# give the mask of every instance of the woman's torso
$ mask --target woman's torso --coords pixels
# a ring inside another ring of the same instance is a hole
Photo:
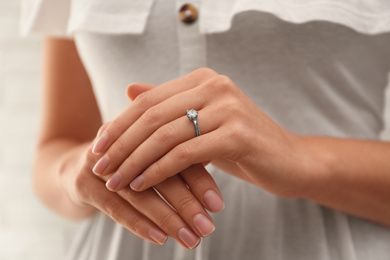
[[[144,82],[156,85],[180,76],[200,66],[207,66],[230,77],[255,103],[273,119],[289,131],[299,134],[378,139],[384,127],[383,112],[386,104],[384,99],[390,68],[390,34],[366,35],[340,24],[322,21],[313,21],[301,24],[288,23],[267,12],[251,11],[242,12],[234,16],[231,28],[227,31],[209,34],[199,34],[198,23],[186,25],[179,20],[177,11],[180,1],[156,1],[152,8],[144,34],[108,34],[84,30],[75,33],[75,40],[82,59],[92,80],[97,98],[105,121],[113,119],[129,102],[124,94],[127,85],[133,82]],[[211,167],[210,170],[222,192],[226,207],[222,212],[213,216],[217,230],[209,237],[204,239],[199,247],[193,251],[183,249],[172,241],[163,247],[155,246],[136,237],[103,215],[98,215],[85,223],[69,253],[69,258],[84,259],[285,259],[293,260],[314,259],[347,259],[390,259],[390,229],[334,211],[305,200],[279,198]]]

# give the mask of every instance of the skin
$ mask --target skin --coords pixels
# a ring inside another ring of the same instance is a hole
[[[228,173],[254,184],[278,196],[307,199],[339,211],[363,218],[390,227],[390,142],[294,135],[283,129],[259,109],[227,76],[221,75],[207,68],[201,68],[181,78],[163,84],[152,89],[148,88],[141,92],[142,86],[132,85],[128,91],[136,91],[140,93],[122,114],[104,132],[106,143],[93,151],[100,155],[106,166],[96,172],[102,176],[114,173],[107,185],[110,190],[118,191],[130,185],[133,190],[142,191],[165,180],[194,164],[210,161]],[[198,119],[201,135],[195,138],[194,126],[185,116],[185,111],[192,108],[199,111]],[[141,158],[144,163],[136,164]]]
[[[185,248],[195,248],[199,243],[199,239],[212,231],[213,227],[207,229],[205,218],[212,221],[204,208],[216,212],[224,207],[211,207],[206,202],[211,190],[220,197],[217,187],[202,165],[211,162],[228,173],[254,184],[278,196],[307,199],[338,210],[385,225],[390,226],[390,209],[388,201],[390,197],[390,144],[386,142],[293,135],[279,126],[250,101],[229,78],[206,68],[200,69],[183,77],[156,87],[143,84],[133,84],[128,89],[128,96],[135,100],[112,122],[103,126],[89,80],[72,41],[47,38],[45,44],[42,129],[38,144],[34,168],[34,183],[37,194],[50,208],[67,217],[77,219],[89,217],[99,210],[142,238],[158,244],[163,244],[169,235]],[[185,111],[192,108],[199,111],[199,124],[202,135],[195,138],[194,126],[185,116]],[[172,210],[156,193],[152,185],[164,196],[177,211]],[[143,178],[139,186],[134,181],[139,175]],[[106,167],[100,167],[105,160]],[[92,173],[93,168],[98,175]]]
[[[135,192],[128,187],[116,192],[109,191],[104,185],[111,175],[97,176],[93,174],[92,169],[100,157],[92,152],[97,137],[101,137],[110,123],[102,125],[101,117],[88,76],[80,60],[74,42],[70,40],[51,38],[46,38],[44,42],[44,63],[42,125],[38,142],[34,164],[34,188],[39,198],[49,207],[60,214],[72,219],[82,219],[90,216],[98,211],[105,213],[114,220],[138,236],[156,244],[164,244],[169,235],[185,248],[191,249],[196,247],[200,242],[200,238],[207,236],[214,230],[214,225],[210,216],[206,210],[217,212],[223,209],[222,198],[214,181],[201,164],[195,164],[185,169],[180,173],[142,192]],[[161,198],[156,191],[162,195],[166,201]],[[138,95],[136,91],[128,94]],[[149,87],[143,84],[143,90]]]

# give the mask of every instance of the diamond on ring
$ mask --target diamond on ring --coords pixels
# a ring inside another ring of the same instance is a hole
[[[197,111],[193,109],[189,110],[187,110],[187,116],[193,123],[195,127],[196,136],[200,136],[200,132],[199,127],[197,121],[198,115],[198,111]]]
[[[196,120],[198,116],[198,111],[197,111],[193,109],[189,110],[187,110],[187,117],[192,121]]]

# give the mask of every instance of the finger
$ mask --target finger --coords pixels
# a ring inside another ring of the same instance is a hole
[[[121,160],[124,163],[122,163],[107,184],[108,188],[114,191],[119,190],[126,186],[144,170],[159,159],[177,145],[190,139],[195,137],[195,128],[192,122],[183,114],[180,118],[161,127],[153,133],[150,137],[144,136],[146,131],[143,133],[140,132],[137,141],[141,142],[144,138],[148,138],[137,147],[131,146],[130,141],[126,141],[126,148],[130,150],[127,159],[125,159],[118,149],[109,150],[105,156],[110,158],[114,158],[110,163],[109,169],[115,169]],[[214,114],[214,110],[211,106],[203,110],[199,111],[199,122],[200,130],[205,133],[215,130],[220,124],[220,118],[215,119],[211,117],[202,117],[203,114]],[[135,136],[135,131],[146,127],[139,126],[133,131],[130,130],[123,135],[123,139],[130,139],[130,136]],[[120,157],[120,161],[116,160]],[[136,149],[133,151],[130,149]]]
[[[195,233],[190,225],[188,225],[176,211],[164,201],[156,191],[151,188],[141,192],[135,192],[128,187],[117,193],[114,193],[101,186],[102,182],[98,181],[99,188],[92,185],[88,185],[90,191],[85,193],[92,205],[99,209],[116,221],[124,226],[137,235],[141,234],[140,237],[145,238],[145,232],[148,231],[147,235],[156,243],[162,245],[167,239],[167,235],[170,236],[187,249],[194,249],[200,242],[200,237]],[[146,220],[154,224],[153,228],[143,230],[140,234],[138,225],[142,225]],[[185,184],[181,181],[181,187],[168,188],[173,190],[177,188],[187,189]],[[105,181],[110,177],[107,176],[99,176],[98,178]],[[130,216],[129,225],[121,224]],[[195,197],[193,197],[193,204],[198,203]],[[117,196],[124,201],[118,200]],[[95,194],[98,190],[100,194]],[[115,197],[110,197],[111,193]],[[130,210],[125,208],[130,206]],[[126,214],[132,214],[127,216]],[[199,211],[199,206],[197,210]]]
[[[132,101],[140,94],[149,90],[153,89],[155,86],[150,84],[140,83],[134,83],[128,86],[126,91],[127,95]]]
[[[91,152],[93,153],[94,150],[98,150],[101,149],[101,146],[105,145],[106,137],[105,135],[102,139],[101,137],[105,130],[109,126],[110,122],[106,122],[100,127],[95,138],[95,140],[92,144]],[[100,139],[102,140],[99,142],[96,141]]]
[[[193,89],[186,92],[180,93],[174,97],[164,101],[145,112],[141,117],[122,134],[108,150],[94,169],[95,174],[105,175],[116,171],[126,158],[141,144],[161,126],[178,118],[181,118],[187,121],[186,124],[193,124],[185,117],[186,109],[187,107],[194,107],[199,110],[204,104],[207,94],[201,91],[196,91]],[[135,177],[134,175],[129,175],[131,179]],[[119,187],[124,187],[128,182]],[[145,159],[138,162],[145,162]],[[102,168],[100,164],[105,165]],[[197,93],[199,95],[192,95]]]
[[[160,245],[164,244],[168,237],[164,231],[163,231],[155,224],[137,210],[125,200],[117,194],[111,192],[104,188],[103,183],[97,179],[95,180],[91,180],[88,184],[88,188],[84,193],[89,204],[103,212],[115,221],[120,224],[133,233],[142,238]]]
[[[221,194],[213,178],[207,171],[202,164],[195,164],[181,172],[181,176],[199,202],[201,202],[203,206],[211,212],[216,213],[224,209],[224,205]]]
[[[146,111],[153,106],[177,94],[195,87],[201,84],[217,74],[217,73],[210,69],[201,68],[183,77],[163,84],[141,94],[112,122],[102,135],[103,136],[96,141],[96,149],[92,150],[95,154],[99,154],[107,150],[114,141],[128,128]]]
[[[128,188],[121,190],[118,194],[131,204],[135,208],[139,210],[139,212],[152,221],[166,233],[187,249],[194,249],[200,242],[200,237],[194,233],[191,227],[185,223],[185,222],[174,209],[167,204],[153,189],[148,189],[142,192],[136,192]],[[110,192],[106,189],[107,192]]]
[[[107,128],[111,122],[107,122],[105,123],[100,127],[98,131],[97,136],[98,137],[103,133],[106,128],[107,130]]]
[[[110,174],[116,171],[114,175],[116,182],[109,182],[116,185],[108,185],[109,188],[116,191],[128,184],[129,179],[132,179],[148,166],[154,161],[147,160],[152,158],[150,152],[157,156],[156,152],[160,152],[159,156],[163,156],[163,152],[167,152],[167,144],[165,143],[155,149],[147,150],[147,157],[143,156],[140,160],[129,160],[128,166],[121,171],[117,171],[120,166],[133,152],[139,146],[159,128],[167,123],[166,127],[161,128],[160,135],[162,132],[162,141],[166,141],[164,136],[172,132],[172,124],[168,123],[178,118],[186,118],[184,114],[189,107],[199,110],[205,106],[210,106],[214,109],[212,114],[217,116],[212,117],[214,121],[218,120],[220,121],[224,118],[219,116],[220,111],[226,110],[226,107],[232,99],[232,95],[220,81],[221,77],[216,77],[195,88],[180,93],[160,103],[149,109],[115,141],[94,168],[95,174],[102,175]],[[210,96],[218,96],[219,99],[210,98]],[[188,119],[186,124],[192,124]],[[182,137],[180,132],[177,136]],[[161,152],[161,148],[166,150]],[[126,171],[126,175],[122,174]],[[133,166],[131,162],[135,163]]]
[[[213,131],[213,132],[191,139],[177,146],[171,150],[160,159],[151,165],[140,175],[133,180],[130,184],[131,188],[138,191],[141,191],[155,185],[180,172],[192,165],[217,158],[232,158],[230,147],[234,147],[229,145],[230,140],[225,135],[224,131]],[[235,152],[240,153],[240,151],[232,151]]]
[[[218,81],[219,78],[214,78],[197,87],[178,94],[156,105],[148,110],[115,141],[111,146],[94,169],[95,174],[105,175],[115,172],[127,157],[142,143],[160,127],[180,117],[185,118],[184,112],[190,107],[195,108],[198,110],[205,106],[207,102],[212,102],[216,116],[221,112],[218,109],[226,109],[226,101],[230,98],[223,95],[228,93],[225,88],[216,85],[224,85]],[[127,172],[123,177],[120,171],[113,176],[118,182],[122,177],[126,178],[126,182],[130,179],[133,179],[139,172],[135,174],[133,169],[131,174]],[[116,189],[113,184],[108,186],[113,190],[117,190],[128,184],[122,181],[121,185]],[[146,168],[139,169],[140,165],[138,162],[143,162],[143,166],[147,167],[145,157],[141,160],[137,162],[138,171]],[[210,94],[217,95],[220,99],[210,101]],[[213,119],[222,120],[219,116]],[[170,130],[166,126],[163,130]],[[128,166],[127,170],[132,170],[132,168]],[[164,136],[164,131],[162,131]]]
[[[205,237],[211,234],[215,230],[214,225],[211,218],[202,205],[194,195],[188,188],[181,178],[180,175],[176,175],[159,184],[155,186],[156,189],[164,198],[178,213],[185,222],[195,231],[197,235]]]
[[[87,153],[86,154],[86,158],[85,158],[87,163],[86,164],[88,171],[97,163],[98,158],[93,153],[94,148],[96,145],[96,140],[99,139],[99,138],[110,123],[111,122],[107,122],[103,124],[99,129],[94,140],[88,145]]]
[[[128,97],[132,100],[134,100],[138,95],[155,87],[154,85],[143,83],[133,83],[128,86],[126,92]],[[99,142],[95,141],[92,148],[92,151],[96,151],[101,150],[103,149],[107,142],[106,137],[108,136],[104,136],[104,140],[103,140]],[[95,139],[101,136],[102,134],[107,128],[111,122],[107,122],[101,126],[98,131],[97,135]],[[106,142],[101,142],[104,141]]]

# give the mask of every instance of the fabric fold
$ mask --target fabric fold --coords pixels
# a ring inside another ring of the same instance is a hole
[[[252,10],[270,13],[284,21],[294,23],[303,23],[313,21],[324,21],[336,23],[350,27],[359,32],[369,34],[376,34],[390,31],[390,6],[387,0],[372,0],[368,1],[356,0],[346,0],[342,1],[332,0],[307,0],[303,1],[285,0],[202,0],[200,4],[200,10],[199,29],[201,33],[216,33],[230,30],[233,18],[239,13]],[[135,0],[131,1],[123,0],[110,1],[98,0],[63,0],[59,1],[43,0],[22,0],[21,34],[25,36],[30,34],[41,33],[70,37],[77,31],[87,31],[111,34],[139,34],[144,33],[154,0]]]
[[[324,21],[336,23],[350,27],[359,32],[369,34],[376,34],[390,31],[390,6],[388,1],[378,0],[365,1],[353,0],[347,0],[341,1],[333,0],[301,1],[299,2],[291,0],[276,0],[272,1],[266,0],[227,0],[221,1],[216,0],[212,1],[203,1],[201,9],[202,18],[200,26],[200,31],[204,33],[212,33],[228,31],[230,29],[232,21],[235,15],[245,11],[255,10],[270,13],[282,20],[293,23],[303,23],[313,21]]]

